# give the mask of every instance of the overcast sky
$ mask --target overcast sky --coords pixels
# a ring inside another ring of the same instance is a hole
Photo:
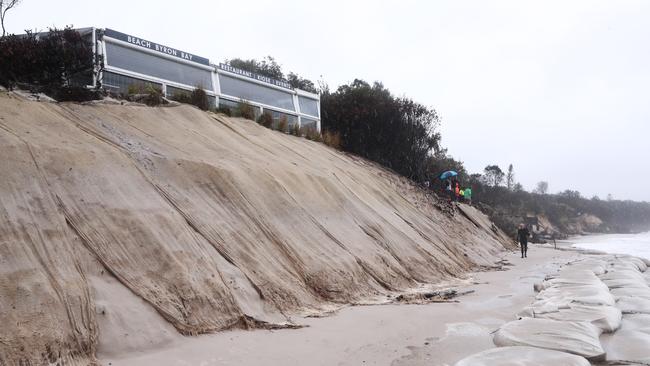
[[[552,193],[569,188],[578,190],[585,195],[650,201],[650,147],[647,141],[650,129],[650,0],[523,1],[338,1],[154,1],[26,0],[6,17],[9,32],[63,25],[107,27],[209,58],[214,64],[232,57],[259,58],[272,54],[286,69],[315,80],[323,78],[332,88],[357,78],[382,82],[398,96],[406,95],[423,104],[436,108],[442,117],[443,144],[454,157],[463,161],[470,172],[481,172],[487,164],[499,164],[504,170],[513,163],[517,180],[531,190],[539,180],[548,180]]]

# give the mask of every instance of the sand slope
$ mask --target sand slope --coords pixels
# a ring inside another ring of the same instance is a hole
[[[93,363],[99,337],[120,337],[114,331],[102,333],[100,323],[129,328],[138,317],[124,313],[129,306],[110,306],[126,300],[125,289],[143,304],[131,299],[134,308],[149,308],[146,319],[160,317],[182,334],[196,334],[234,328],[277,326],[287,323],[291,314],[323,311],[328,305],[350,303],[376,295],[458,275],[477,265],[489,265],[507,241],[480,212],[464,205],[451,216],[435,208],[439,203],[399,177],[364,160],[332,150],[324,145],[265,129],[252,122],[208,114],[188,106],[156,108],[138,106],[54,104],[24,101],[10,94],[0,94],[0,204],[0,324],[0,365],[43,364],[65,358],[69,365]],[[102,339],[105,347],[127,343],[121,340]]]

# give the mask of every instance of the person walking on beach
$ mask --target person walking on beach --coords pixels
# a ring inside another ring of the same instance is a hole
[[[526,226],[523,223],[519,225],[519,228],[517,232],[517,237],[520,245],[521,251],[521,257],[523,258],[527,257],[527,250],[528,238],[530,235],[530,233]]]

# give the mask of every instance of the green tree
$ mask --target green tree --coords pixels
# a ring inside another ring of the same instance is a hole
[[[581,198],[581,196],[580,191],[567,189],[568,190],[558,193],[558,196],[568,198],[575,198],[573,199]]]
[[[312,81],[301,77],[291,71],[288,75],[287,79],[289,83],[292,87],[313,93],[318,93],[318,90],[315,85]]]
[[[340,135],[342,149],[373,160],[410,178],[420,181],[425,178],[427,159],[439,149],[440,135],[438,131],[440,120],[436,111],[404,97],[400,98],[393,96],[390,91],[380,83],[371,84],[357,79],[350,84],[340,86],[334,93],[327,91],[321,93],[321,112],[323,129]]]
[[[518,182],[514,184],[513,189],[514,192],[520,192],[524,191],[524,188],[522,184]]]
[[[485,167],[484,172],[487,181],[491,186],[496,187],[500,185],[503,181],[505,174],[498,165],[489,165]]]
[[[539,181],[541,182],[538,182],[534,192],[542,195],[546,194],[548,191],[548,182],[544,181]]]
[[[283,80],[284,76],[281,65],[271,56],[268,56],[259,61],[255,59],[244,60],[244,59],[236,58],[229,60],[224,61],[230,65],[237,68],[273,78]]]
[[[437,153],[429,156],[425,164],[425,179],[434,183],[443,172],[451,170],[458,172],[458,179],[463,182],[468,182],[470,178],[462,162],[456,160],[452,157],[446,154],[446,150],[442,150]]]
[[[276,79],[281,80],[285,80],[285,75],[280,64],[271,56],[267,56],[261,60],[251,59],[246,60],[237,58],[226,60],[225,63],[240,69]],[[286,80],[292,87],[314,93],[318,93],[318,89],[312,81],[290,71],[287,75]]]

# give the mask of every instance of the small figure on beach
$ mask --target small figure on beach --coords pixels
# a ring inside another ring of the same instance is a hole
[[[521,257],[523,258],[527,257],[527,250],[528,238],[530,235],[530,233],[528,229],[525,224],[521,223],[517,232],[517,238],[519,242],[521,251]]]

